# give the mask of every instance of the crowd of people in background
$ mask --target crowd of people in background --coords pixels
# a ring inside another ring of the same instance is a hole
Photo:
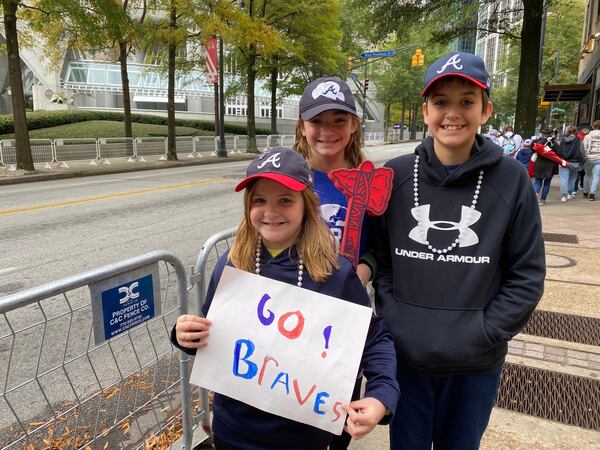
[[[580,190],[584,199],[596,201],[596,191],[600,182],[600,120],[593,122],[593,130],[586,124],[566,127],[563,133],[547,128],[542,129],[539,134],[524,139],[509,125],[500,131],[491,127],[485,137],[496,144],[503,148],[505,156],[514,158],[521,162],[528,171],[530,177],[540,205],[544,205],[547,201],[551,183],[554,175],[559,175],[560,185],[560,201],[564,203],[575,198]]]

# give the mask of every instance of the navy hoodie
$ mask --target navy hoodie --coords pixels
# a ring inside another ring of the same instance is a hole
[[[217,438],[237,448],[245,450],[262,450],[275,449],[298,450],[326,449],[334,435],[323,430],[266,412],[221,394],[215,393],[213,405],[213,432]],[[364,397],[374,397],[383,403],[390,411],[394,412],[399,396],[399,388],[395,377],[396,371],[396,360],[392,337],[380,318],[373,315],[368,333],[361,362],[361,368],[367,381]],[[369,297],[350,263],[346,258],[340,257],[340,269],[334,269],[332,275],[323,283],[315,283],[305,269],[302,287],[317,292],[368,307],[372,306]],[[296,286],[298,265],[297,249],[293,246],[274,257],[263,247],[261,258],[261,275]],[[228,251],[219,258],[213,272],[202,311],[206,316],[225,265],[232,265],[228,261]],[[183,348],[176,343],[174,327],[171,334],[171,340],[174,345],[189,354],[195,354],[195,351]],[[392,416],[386,416],[386,421]]]
[[[413,178],[415,155],[404,155],[391,160],[386,165],[395,171],[392,196],[385,214],[373,220],[368,244],[377,256],[379,267],[374,282],[377,314],[383,317],[394,337],[399,365],[435,374],[486,372],[496,369],[503,363],[507,350],[507,342],[522,329],[542,295],[545,272],[545,258],[539,207],[528,176],[521,163],[511,158],[503,158],[501,148],[477,135],[469,159],[448,175],[434,153],[432,138],[428,138],[414,150],[420,157],[418,176],[418,195],[421,215],[415,209]],[[419,225],[433,248],[443,250],[453,243],[462,229],[460,244],[446,253],[432,252],[420,236]],[[470,212],[480,168],[484,171],[476,209],[480,214]]]

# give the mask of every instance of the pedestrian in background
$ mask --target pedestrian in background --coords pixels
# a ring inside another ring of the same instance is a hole
[[[583,166],[584,158],[583,144],[577,136],[577,128],[573,126],[568,126],[566,133],[561,139],[556,154],[567,161],[570,165],[559,167],[561,203],[573,198],[576,194],[576,184],[578,169]]]
[[[523,164],[526,169],[529,167],[530,161],[533,154],[533,150],[531,147],[532,143],[532,139],[526,139],[523,143],[523,147],[515,154],[515,158]]]
[[[558,164],[564,167],[568,167],[568,162],[559,157],[556,153],[559,144],[555,140],[552,135],[552,130],[546,129],[541,131],[541,137],[533,142],[533,149],[536,153],[532,156],[534,183],[534,190],[538,197],[540,207],[546,203],[552,179],[554,175],[559,173]]]
[[[584,183],[584,198],[585,196],[585,187],[589,182],[589,200],[594,201],[596,200],[595,196],[598,185],[600,181],[600,120],[593,121],[593,130],[585,136],[583,143],[585,152],[585,156],[588,163]]]

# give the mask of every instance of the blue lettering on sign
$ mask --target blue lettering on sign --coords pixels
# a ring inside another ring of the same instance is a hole
[[[325,414],[325,412],[319,409],[320,405],[324,404],[325,402],[325,398],[328,398],[330,395],[326,392],[320,392],[315,396],[314,411],[315,413],[321,415]]]
[[[257,374],[258,368],[256,364],[248,359],[254,352],[255,346],[252,341],[245,339],[240,339],[235,342],[233,366],[233,374],[235,376],[247,379],[252,379]],[[241,374],[239,364],[240,360],[246,363],[248,367],[247,371]],[[245,352],[243,356],[241,356],[242,346],[245,346]]]
[[[289,396],[289,377],[288,373],[281,371],[276,377],[271,386],[272,390],[278,382],[279,383],[284,384],[284,385],[286,389],[286,392]],[[280,381],[283,377],[285,381]]]
[[[264,314],[265,309],[265,303],[271,298],[266,292],[258,303],[257,310],[258,317],[261,323],[266,326],[271,324],[273,321],[275,316],[273,312],[267,309],[267,315]]]
[[[104,331],[105,339],[109,339],[130,329],[154,317],[154,292],[152,275],[150,274],[143,277],[101,292],[102,305],[104,324]]]

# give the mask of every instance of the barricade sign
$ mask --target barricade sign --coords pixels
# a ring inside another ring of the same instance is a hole
[[[341,406],[350,402],[372,313],[371,309],[312,291],[226,266],[223,272],[207,317],[212,320],[209,345],[197,351],[189,382],[223,394],[269,412],[323,429],[341,435],[346,415]]]
[[[161,314],[160,289],[159,273],[157,263],[143,268],[93,283],[89,285],[92,302],[93,325],[96,346],[97,345],[145,322]]]

